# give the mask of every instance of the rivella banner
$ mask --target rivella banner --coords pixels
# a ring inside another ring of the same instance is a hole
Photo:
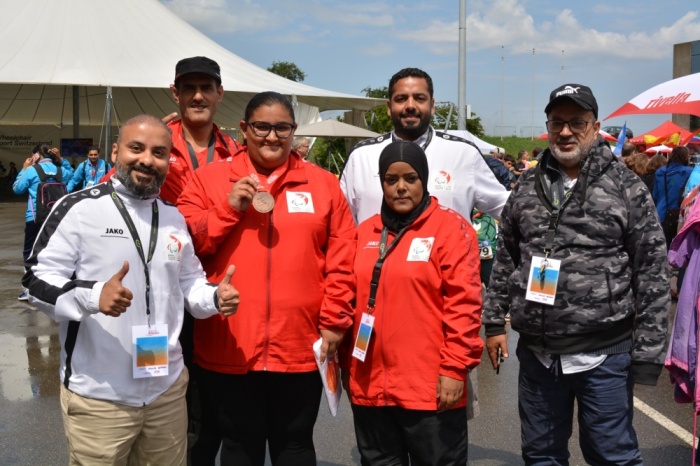
[[[31,151],[36,144],[46,144],[51,147],[61,148],[61,138],[73,138],[73,129],[71,125],[61,128],[51,125],[40,126],[26,125],[0,126],[0,159],[6,167],[10,161],[14,161],[20,169],[25,159],[31,155]],[[101,155],[104,155],[104,142],[100,140],[101,127],[80,127],[80,138],[91,138],[93,144],[99,146]],[[112,131],[114,141],[119,131],[114,127]],[[76,162],[80,163],[84,158],[80,157]]]

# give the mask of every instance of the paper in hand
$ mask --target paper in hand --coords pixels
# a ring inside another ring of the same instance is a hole
[[[337,351],[332,359],[328,358],[322,363],[320,361],[322,338],[321,338],[313,344],[314,355],[322,380],[325,394],[328,401],[329,409],[332,416],[336,416],[342,393],[342,385],[340,382],[340,370]]]

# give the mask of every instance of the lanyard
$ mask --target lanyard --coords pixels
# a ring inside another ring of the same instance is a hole
[[[385,259],[388,255],[396,246],[398,242],[405,232],[407,227],[400,231],[388,246],[387,245],[389,231],[387,227],[384,227],[381,234],[379,249],[379,258],[375,264],[373,270],[370,285],[370,290],[367,308],[370,316],[374,310],[380,275],[381,275],[381,270]]]
[[[544,280],[546,270],[548,266],[548,259],[551,255],[554,245],[554,240],[562,211],[567,204],[571,197],[573,192],[573,187],[566,192],[561,172],[559,177],[554,183],[550,183],[549,187],[551,202],[553,206],[550,216],[548,228],[546,235],[545,249],[544,247],[545,256],[540,266],[540,279]]]
[[[146,310],[148,327],[150,328],[150,285],[151,283],[148,265],[151,261],[154,253],[157,240],[158,230],[158,209],[156,199],[152,203],[152,216],[148,258],[146,259],[138,232],[132,219],[122,201],[116,192],[112,183],[107,183],[111,198],[125,222],[134,242],[136,248],[142,262],[144,269],[146,284],[145,296],[146,302]]]
[[[182,136],[186,143],[191,160],[194,171],[199,167],[198,162],[196,154],[193,148],[189,142],[185,139],[184,130]],[[207,164],[211,163],[213,160],[214,151],[215,147],[215,135],[213,132],[208,145]]]

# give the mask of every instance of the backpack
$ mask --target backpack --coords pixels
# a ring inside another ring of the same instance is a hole
[[[34,165],[40,180],[36,193],[36,199],[35,222],[40,227],[48,217],[53,205],[60,199],[68,193],[66,187],[62,182],[62,171],[60,166],[57,166],[57,171],[56,175],[47,175],[39,163]],[[57,181],[48,181],[51,178]]]

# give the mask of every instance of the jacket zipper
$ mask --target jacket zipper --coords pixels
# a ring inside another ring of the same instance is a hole
[[[267,362],[269,350],[270,327],[271,309],[271,273],[272,259],[271,255],[272,249],[273,223],[273,210],[269,214],[267,242],[267,269],[266,302],[266,310],[265,333],[263,356],[263,371],[267,371]]]
[[[388,406],[387,387],[387,375],[385,355],[384,346],[385,348],[385,342],[384,335],[386,332],[384,331],[385,327],[385,316],[386,312],[382,309],[381,317],[382,327],[382,331],[380,337],[382,342],[381,349],[381,353],[383,376],[383,398],[384,406]],[[385,268],[382,275],[386,277],[387,275],[386,267],[388,266],[388,262],[386,259],[383,266]],[[381,276],[380,277],[380,283],[378,284],[377,295],[380,291],[380,287],[382,287]]]

